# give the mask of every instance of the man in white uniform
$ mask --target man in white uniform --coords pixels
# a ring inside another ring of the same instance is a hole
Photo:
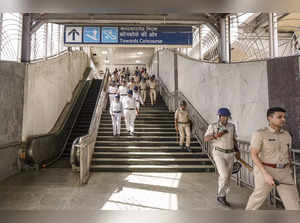
[[[120,96],[117,94],[116,94],[113,101],[110,106],[110,113],[112,118],[113,136],[120,136],[121,116],[123,112],[123,107],[121,102],[120,101]]]
[[[128,89],[126,85],[126,81],[124,79],[121,83],[121,87],[120,85],[119,88],[118,92],[120,95],[120,100],[122,104],[124,99],[125,98],[127,97]]]
[[[132,90],[129,90],[128,92],[128,96],[125,98],[124,98],[123,102],[124,114],[126,126],[127,131],[133,136],[134,134],[134,123],[136,116],[137,113],[138,115],[138,111],[136,107],[136,102],[133,96],[133,94]]]
[[[118,87],[116,86],[116,82],[114,81],[112,81],[112,83],[109,87],[108,91],[109,95],[110,103],[111,105],[114,100],[114,98],[118,91]]]
[[[134,87],[133,98],[135,99],[136,103],[137,110],[139,113],[140,109],[140,104],[144,105],[143,99],[142,98],[139,92],[138,86],[136,86]]]

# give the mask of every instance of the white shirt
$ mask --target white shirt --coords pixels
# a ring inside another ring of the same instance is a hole
[[[118,102],[117,102],[114,100],[111,104],[110,108],[110,112],[111,116],[114,112],[120,113],[124,112],[122,111],[123,109],[122,103],[120,101]]]
[[[122,94],[126,94],[127,96],[128,92],[128,88],[125,86],[119,86],[119,92],[121,96],[125,96]]]
[[[133,96],[131,97],[127,96],[127,98],[126,96],[123,102],[124,109],[136,109],[136,105],[135,100]]]
[[[111,94],[116,94],[118,90],[118,87],[116,86],[109,86],[108,92]]]
[[[133,92],[133,97],[137,103],[138,101],[139,103],[144,104],[141,96],[138,92]]]

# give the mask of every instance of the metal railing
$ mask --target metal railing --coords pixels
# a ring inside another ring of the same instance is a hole
[[[87,183],[89,178],[90,172],[90,166],[92,158],[94,151],[94,146],[96,142],[97,135],[103,109],[106,107],[107,97],[107,91],[106,91],[108,83],[108,72],[106,72],[100,88],[100,93],[98,96],[94,112],[92,118],[88,134],[84,136],[78,137],[73,143],[71,153],[71,162],[73,171],[80,171],[80,177],[79,184],[81,185]]]

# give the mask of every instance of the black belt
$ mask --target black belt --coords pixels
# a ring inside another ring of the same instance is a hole
[[[176,122],[179,124],[188,124],[190,122]]]
[[[111,94],[118,94],[116,93],[108,93]]]
[[[235,152],[234,149],[231,149],[229,150],[218,147],[215,147],[215,150],[226,153],[234,153]]]
[[[128,94],[119,94],[122,96],[126,96]]]
[[[141,89],[141,91],[145,91],[147,89]]]
[[[121,111],[113,111],[113,113],[121,113]]]
[[[133,108],[124,108],[127,110],[136,110]]]

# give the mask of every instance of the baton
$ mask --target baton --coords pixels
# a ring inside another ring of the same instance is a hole
[[[237,160],[240,161],[242,165],[248,169],[248,170],[252,172],[253,171],[253,167],[251,166],[246,162],[242,159],[241,158]]]

